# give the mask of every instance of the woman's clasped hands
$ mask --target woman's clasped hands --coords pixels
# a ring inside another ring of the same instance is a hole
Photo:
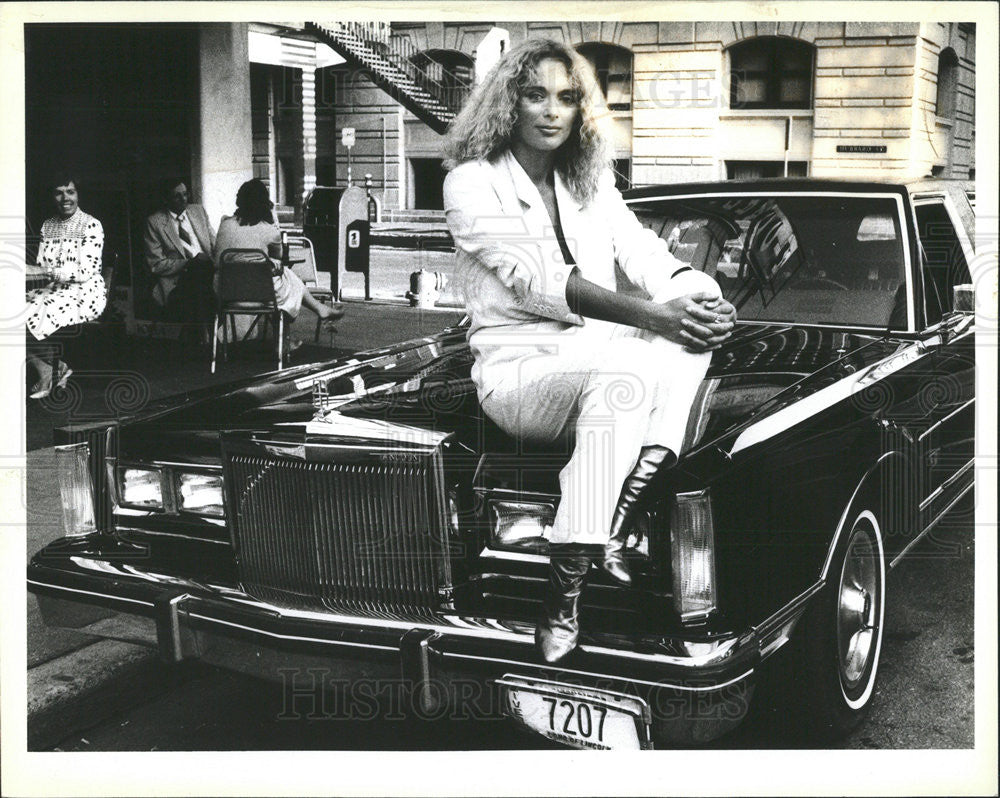
[[[733,305],[721,297],[705,292],[697,292],[672,299],[662,303],[651,303],[651,317],[646,328],[686,347],[692,351],[708,351],[716,349],[731,335],[735,325],[736,311]]]

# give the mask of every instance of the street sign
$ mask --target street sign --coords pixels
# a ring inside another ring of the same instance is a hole
[[[883,154],[887,152],[887,145],[836,145],[836,153],[850,153],[873,154]]]
[[[342,128],[342,145],[349,149],[355,145],[355,128],[351,127]]]

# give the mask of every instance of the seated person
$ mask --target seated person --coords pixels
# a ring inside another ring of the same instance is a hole
[[[102,223],[79,208],[78,180],[73,174],[61,173],[52,177],[48,188],[56,215],[43,222],[37,264],[52,278],[49,284],[27,292],[26,347],[27,361],[38,373],[38,380],[31,388],[30,399],[43,399],[56,387],[64,387],[73,370],[61,359],[52,364],[54,351],[43,342],[59,329],[99,318],[106,301],[106,289],[101,273],[101,264],[104,236]]]
[[[164,207],[147,218],[144,234],[145,260],[156,281],[152,293],[154,301],[164,309],[166,319],[188,324],[193,338],[203,343],[209,342],[209,332],[215,308],[215,299],[212,287],[213,266],[211,257],[215,236],[206,212],[202,205],[190,204],[187,186],[182,180],[170,179],[163,183],[161,197]]]
[[[237,192],[235,215],[222,218],[216,239],[213,258],[217,266],[221,254],[228,249],[257,249],[267,254],[275,245],[280,243],[280,232],[272,212],[273,204],[269,197],[267,187],[257,178],[244,183]],[[320,302],[313,297],[298,276],[291,269],[285,268],[274,274],[273,281],[276,301],[279,309],[295,320],[303,304],[324,321],[334,321],[344,314],[342,305],[329,306]],[[291,341],[288,348],[289,353],[301,345],[301,341]]]
[[[610,146],[599,123],[600,90],[585,59],[567,45],[544,39],[528,39],[507,52],[475,91],[449,129],[443,198],[471,322],[468,339],[475,361],[471,372],[482,410],[501,430],[521,441],[549,442],[573,431],[573,453],[560,474],[560,499],[549,541],[549,577],[535,638],[542,659],[552,664],[569,655],[578,645],[580,599],[593,561],[618,583],[632,584],[625,556],[629,534],[645,498],[657,492],[656,474],[677,462],[690,410],[714,350],[731,335],[736,309],[722,298],[716,281],[671,256],[666,242],[642,226],[617,191],[610,168]],[[616,265],[645,296],[624,295],[617,290]]]

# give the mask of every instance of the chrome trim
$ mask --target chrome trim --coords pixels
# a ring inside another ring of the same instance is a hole
[[[932,354],[933,340],[915,342],[910,346],[902,348],[865,368],[780,409],[741,431],[729,452],[730,456],[742,450],[763,442],[810,418],[819,412],[849,399],[864,381],[877,369],[898,359],[898,365],[882,374],[869,384],[876,384],[903,368],[907,367]],[[914,358],[902,355],[916,349]]]
[[[357,643],[350,641],[334,640],[296,635],[280,634],[258,628],[210,617],[197,613],[192,612],[186,614],[192,618],[196,618],[211,623],[241,629],[276,639],[303,642],[317,643],[325,645],[342,646],[367,649],[376,649],[388,651],[399,651],[398,647],[388,646],[371,643]]]
[[[960,468],[940,485],[920,503],[919,510],[923,510],[937,498],[949,487],[974,465],[974,458]]]
[[[525,552],[518,552],[502,550],[496,550],[484,547],[478,556],[482,558],[496,559],[527,562],[533,562],[543,564],[548,563],[549,559],[547,555],[536,554]]]
[[[221,473],[222,469],[222,465],[208,464],[197,464],[158,460],[150,461],[126,461],[128,463],[118,462],[123,465],[142,467],[147,465],[155,467],[167,467],[177,469],[183,469],[192,473],[198,473],[208,471]]]
[[[912,335],[914,331],[906,330],[888,330],[883,326],[844,324],[832,324],[810,323],[791,321],[744,319],[736,319],[736,327],[744,325],[751,326],[769,327],[773,326],[789,328],[803,328],[829,330],[858,331],[868,334],[875,334],[883,336],[895,334],[904,335]]]
[[[481,486],[473,486],[474,493],[485,495],[492,499],[503,501],[509,500],[508,497],[518,497],[513,500],[531,504],[536,503],[558,501],[559,496],[555,494],[537,491],[519,491],[503,488],[493,488]],[[537,498],[539,501],[524,500],[522,497]]]
[[[148,607],[153,607],[154,603],[136,599],[120,596],[112,596],[108,594],[56,585],[46,582],[40,582],[29,578],[26,583],[45,588],[80,594],[93,596],[98,598],[111,599],[115,601],[122,601],[137,604]]]
[[[951,419],[960,412],[975,402],[974,396],[973,398],[964,403],[946,416],[929,427],[918,436],[918,441],[922,441],[926,437],[932,433],[936,429]]]
[[[708,686],[691,686],[664,682],[662,680],[654,682],[633,677],[617,677],[623,680],[632,683],[691,692],[714,692],[746,679],[753,674],[755,669],[751,668],[739,676],[720,684]],[[442,652],[442,658],[462,659],[507,664],[520,668],[525,668],[526,663],[500,658],[451,652]],[[531,666],[539,669],[555,671],[561,673],[602,678],[608,678],[608,674],[603,674],[557,666],[550,666],[541,664]],[[580,646],[584,650],[595,650],[588,647]]]
[[[827,556],[820,572],[820,580],[825,583],[828,577],[828,572],[837,543],[846,523],[847,517],[859,492],[875,469],[888,457],[899,454],[894,450],[883,454],[862,477],[859,482],[846,505],[839,522],[836,531],[828,549]]]
[[[528,648],[534,647],[533,626],[526,623],[524,632],[515,632],[493,626],[473,626],[477,619],[455,617],[453,626],[443,623],[416,623],[412,621],[343,615],[339,613],[290,610],[247,598],[227,596],[226,600],[265,612],[271,620],[287,617],[353,626],[373,626],[405,632],[417,628],[457,637],[482,638],[520,644]],[[603,646],[588,645],[579,647],[584,651],[611,656],[616,659],[684,667],[696,667],[711,666],[730,657],[743,639],[734,637],[720,642],[716,650],[697,657],[679,657],[666,654],[647,654]],[[55,584],[29,579],[28,583],[40,587],[88,595],[114,602],[123,601],[153,607],[154,603],[110,594],[65,587]],[[284,636],[247,626],[243,628],[278,637]],[[212,621],[217,620],[191,611],[190,616]],[[205,600],[197,596],[191,596],[194,601]],[[491,619],[482,619],[481,623],[488,624]],[[457,625],[464,620],[469,626]],[[173,587],[184,588],[179,583]],[[526,664],[513,662],[521,667]]]
[[[805,604],[824,587],[826,581],[820,580],[815,583],[790,601],[780,609],[755,627],[755,632],[760,636],[768,634],[784,624],[803,609]]]
[[[974,482],[971,483],[963,490],[926,526],[922,532],[918,535],[890,562],[889,567],[893,568],[917,542],[933,528],[974,486]]]
[[[231,545],[229,540],[220,540],[212,538],[169,532],[154,530],[144,529],[128,526],[122,526],[116,525],[115,532],[129,532],[144,535],[168,537],[196,541],[200,543],[209,543],[223,545],[228,547]]]

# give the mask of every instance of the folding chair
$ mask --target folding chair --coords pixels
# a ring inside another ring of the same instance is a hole
[[[304,236],[288,236],[289,252],[289,259],[292,263],[291,267],[293,272],[301,279],[305,287],[316,300],[324,304],[332,304],[333,298],[332,288],[320,286],[313,245],[310,239]],[[322,320],[317,318],[314,341],[318,343],[322,324]]]
[[[221,253],[218,265],[218,302],[213,331],[211,374],[215,372],[219,325],[221,320],[223,337],[222,346],[222,359],[226,360],[229,335],[226,324],[228,318],[234,343],[240,340],[236,330],[235,317],[239,315],[255,316],[253,323],[244,335],[242,341],[247,338],[262,318],[265,326],[269,321],[276,334],[278,370],[284,368],[284,314],[277,306],[272,275],[273,264],[264,252],[254,249],[227,249]]]

